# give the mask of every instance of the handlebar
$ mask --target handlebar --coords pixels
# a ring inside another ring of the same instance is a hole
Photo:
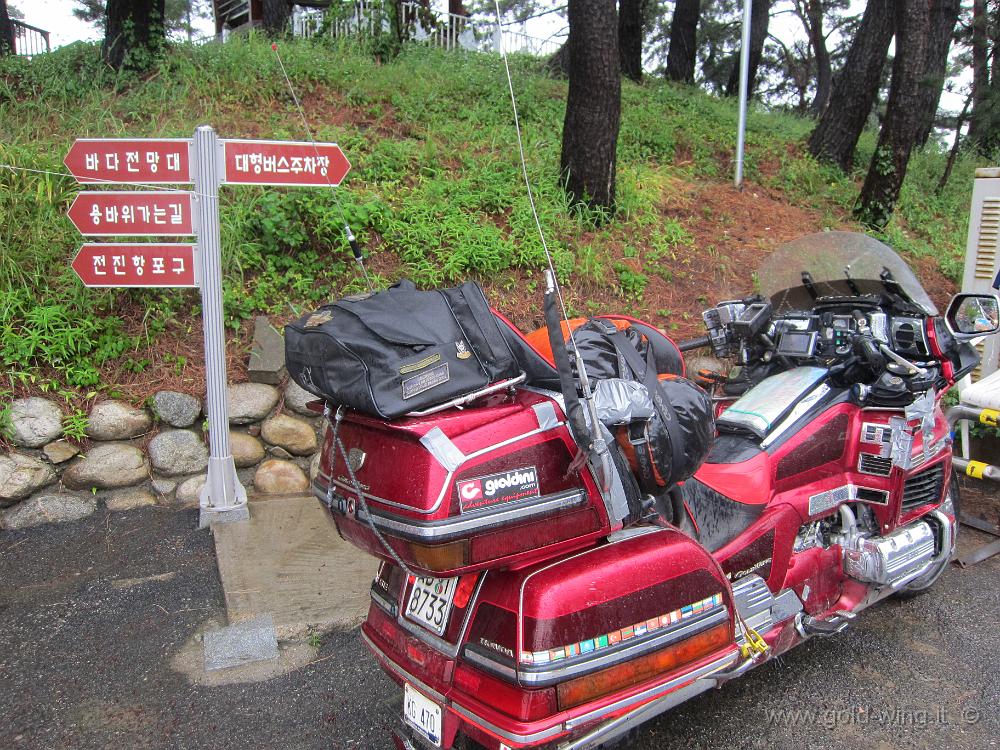
[[[685,352],[709,346],[711,345],[711,338],[708,336],[704,336],[677,343],[678,348],[681,352]]]

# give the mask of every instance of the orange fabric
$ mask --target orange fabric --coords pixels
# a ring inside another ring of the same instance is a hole
[[[554,367],[554,359],[546,326],[525,335],[525,340]],[[561,328],[564,340],[569,340],[569,330],[575,330],[587,322],[589,318],[576,318],[570,320],[568,326],[566,321],[561,321]],[[626,330],[631,324],[629,320],[615,319],[609,319],[618,330]]]

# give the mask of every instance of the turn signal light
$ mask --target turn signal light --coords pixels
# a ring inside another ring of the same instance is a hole
[[[469,547],[468,540],[460,540],[453,542],[436,545],[428,545],[412,542],[406,544],[412,557],[413,562],[418,566],[434,572],[446,572],[467,566],[469,558]]]
[[[600,671],[559,684],[557,690],[559,710],[566,710],[626,687],[635,686],[658,674],[668,672],[693,661],[731,643],[729,623],[722,623],[677,643],[666,649],[649,654]]]

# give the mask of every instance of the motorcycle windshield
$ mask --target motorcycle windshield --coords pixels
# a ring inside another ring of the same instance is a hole
[[[815,300],[803,281],[803,272],[809,272],[817,297],[841,296],[878,295],[888,290],[881,276],[887,270],[908,300],[930,315],[938,315],[937,309],[907,264],[887,245],[865,234],[839,231],[812,234],[787,243],[778,248],[759,268],[758,275],[761,293],[770,299],[776,313],[812,309]]]

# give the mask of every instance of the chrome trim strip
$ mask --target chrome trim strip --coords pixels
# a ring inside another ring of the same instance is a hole
[[[533,669],[522,664],[516,669],[498,662],[472,649],[466,648],[465,655],[469,660],[500,676],[530,687],[544,687],[636,658],[702,632],[729,619],[729,608],[723,605],[696,619],[680,622],[676,627],[663,631],[655,631],[652,636],[626,641],[615,648],[545,665],[542,669]]]
[[[407,522],[375,513],[371,517],[375,524],[383,529],[394,532],[402,537],[420,541],[444,541],[454,538],[484,531],[506,524],[549,515],[584,504],[588,498],[583,490],[568,490],[520,502],[502,510],[488,510],[475,515],[470,514],[453,519],[425,522]],[[362,508],[357,508],[355,516],[358,521],[367,523],[369,516]],[[340,514],[340,509],[330,509]]]

